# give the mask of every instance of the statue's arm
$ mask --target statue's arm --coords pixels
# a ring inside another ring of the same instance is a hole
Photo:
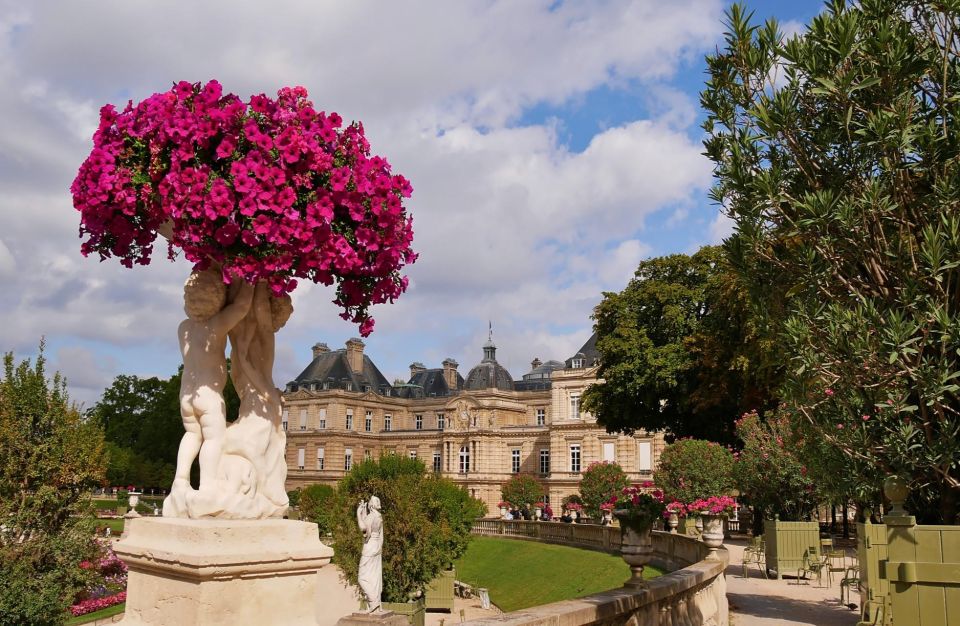
[[[243,281],[238,288],[234,299],[217,314],[214,318],[214,322],[218,330],[223,333],[227,333],[235,327],[247,315],[250,310],[254,293],[254,287]]]

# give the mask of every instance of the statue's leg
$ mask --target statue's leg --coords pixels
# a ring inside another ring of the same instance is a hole
[[[183,414],[183,423],[185,430],[178,449],[176,470],[174,481],[174,488],[190,488],[190,473],[193,462],[197,457],[203,441],[200,425],[190,408],[189,415],[185,410]]]
[[[207,491],[215,488],[222,451],[224,437],[226,428],[225,403],[222,397],[214,392],[209,392],[216,397],[205,397],[204,408],[199,420],[203,442],[199,452],[200,480],[200,490]]]

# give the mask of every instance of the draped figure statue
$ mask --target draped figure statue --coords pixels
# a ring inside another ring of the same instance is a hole
[[[378,497],[372,496],[368,502],[360,502],[357,509],[357,520],[364,537],[364,541],[359,564],[358,583],[366,599],[369,613],[375,612],[381,609],[382,581],[382,557],[383,531],[382,516],[380,512],[381,504]]]

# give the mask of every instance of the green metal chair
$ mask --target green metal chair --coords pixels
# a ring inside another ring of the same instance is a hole
[[[765,563],[765,546],[763,535],[752,538],[750,544],[745,548],[742,559],[743,577],[747,579],[747,564],[757,564],[766,579],[768,576]]]
[[[851,594],[853,589],[859,589],[860,577],[860,569],[858,565],[856,566],[848,567],[840,581],[840,604],[847,604],[851,603]],[[844,603],[844,593],[848,602]]]
[[[806,578],[807,573],[811,575],[816,574],[818,583],[818,586],[822,586],[822,576],[825,571],[828,578],[828,584],[832,585],[832,576],[829,567],[827,558],[820,555],[817,547],[811,546],[804,552],[803,565],[798,569],[797,582],[799,586],[801,578]]]

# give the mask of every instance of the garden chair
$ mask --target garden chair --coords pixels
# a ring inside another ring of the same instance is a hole
[[[766,579],[768,576],[765,565],[765,548],[763,536],[758,536],[751,539],[750,544],[745,548],[742,559],[743,577],[747,579],[747,564],[757,564]]]
[[[805,551],[803,559],[803,565],[798,569],[797,582],[799,586],[801,578],[806,578],[807,573],[811,575],[816,574],[818,582],[818,586],[822,586],[822,576],[825,571],[828,578],[828,584],[832,585],[832,576],[829,569],[827,558],[821,555],[815,546],[811,546]]]
[[[860,576],[860,570],[859,565],[848,567],[840,581],[840,604],[851,604],[851,594],[853,589],[859,590]],[[847,603],[844,603],[844,593],[846,592]]]

